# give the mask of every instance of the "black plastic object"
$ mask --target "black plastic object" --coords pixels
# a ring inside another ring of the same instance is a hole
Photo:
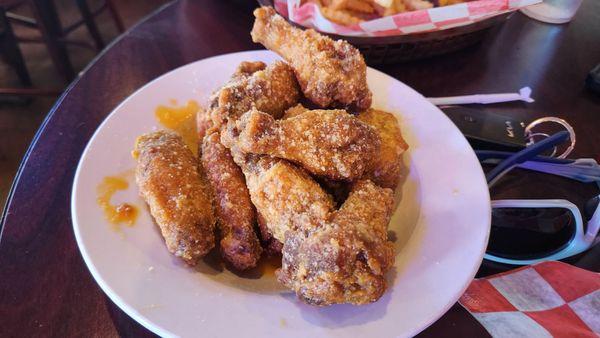
[[[586,79],[586,85],[588,89],[599,95],[600,95],[600,63],[594,67],[589,73]]]
[[[516,151],[523,149],[526,145],[525,131],[526,123],[503,115],[488,112],[460,106],[455,106],[442,109],[445,113],[468,139],[472,147],[477,150],[493,150]]]
[[[586,219],[586,221],[590,221],[593,216],[600,203],[600,195],[594,197],[587,201],[584,207],[584,216]]]
[[[493,208],[492,213],[492,224],[487,252],[500,257],[512,259],[534,259],[547,256],[559,250],[569,243],[576,231],[574,216],[570,210],[561,208]]]

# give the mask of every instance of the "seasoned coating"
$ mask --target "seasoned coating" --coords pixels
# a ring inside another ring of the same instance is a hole
[[[176,133],[164,131],[158,131],[152,133],[144,134],[137,139],[134,151],[138,154],[136,170],[136,182],[140,190],[141,195],[149,206],[150,211],[161,231],[169,251],[193,266],[197,261],[214,247],[214,228],[215,222],[210,191],[206,178],[198,171],[198,162],[180,136]]]
[[[242,81],[247,81],[255,72],[263,70],[268,66],[264,63],[260,61],[252,62],[248,61],[243,61],[238,66],[236,70],[225,84],[210,96],[207,109],[202,109],[198,111],[197,118],[197,127],[199,139],[202,140],[206,134],[213,132],[213,122],[211,117],[214,116],[219,120],[225,119],[225,115],[218,118],[220,114],[227,114],[223,111],[215,111],[219,106],[219,97],[223,87],[239,85]]]
[[[303,170],[286,161],[260,155],[246,154],[234,147],[232,152],[236,163],[243,169],[253,203],[274,237],[283,242],[282,268],[276,272],[279,281],[296,292],[300,299],[309,304],[318,305],[327,305],[339,303],[364,304],[378,300],[386,289],[385,274],[394,264],[393,244],[387,240],[387,227],[392,213],[393,203],[392,191],[377,186],[369,180],[358,181],[346,201],[339,210],[335,210],[332,198]]]
[[[387,227],[392,213],[393,199],[391,190],[381,188],[367,180],[356,183],[351,194],[340,210],[333,212],[330,221],[308,233],[297,231],[287,232],[283,248],[282,268],[275,273],[279,281],[294,291],[302,301],[314,305],[329,305],[338,303],[365,304],[378,300],[386,290],[386,283],[384,275],[394,263],[393,244],[387,240]]]
[[[313,174],[339,180],[352,180],[360,178],[371,165],[375,154],[379,151],[380,141],[374,129],[343,110],[311,110],[284,120],[276,120],[271,116],[254,109],[243,115],[238,121],[228,125],[227,132],[223,134],[222,139],[224,146],[231,147],[234,143],[243,152],[268,155],[289,160],[300,165]]]
[[[371,106],[372,96],[366,81],[366,64],[360,52],[343,39],[335,41],[310,29],[304,30],[293,27],[271,7],[262,7],[253,11],[256,18],[251,34],[253,41],[263,44],[267,48],[281,55],[294,69],[304,95],[314,103],[323,108],[346,108],[359,111],[365,110]]]
[[[301,104],[300,103],[290,108],[285,111],[283,117],[282,115],[282,119],[286,119],[291,118],[309,111],[309,109],[305,107]]]
[[[267,66],[264,62],[260,61],[242,61],[238,66],[235,72],[233,73],[229,83],[233,83],[242,80],[246,79],[251,76],[255,73],[259,71],[266,70]]]
[[[211,103],[212,108],[210,112],[213,125],[219,128],[230,120],[236,120],[243,114],[254,107],[277,118],[281,117],[285,110],[297,104],[300,98],[300,90],[293,71],[290,66],[280,60],[260,71],[261,66],[242,63],[230,81],[219,90],[214,96]]]
[[[206,134],[208,134],[212,126],[212,122],[210,118],[209,112],[204,108],[201,107],[198,111],[196,117],[196,127],[198,138],[198,139],[201,143]]]
[[[364,175],[380,186],[395,190],[400,180],[403,165],[402,160],[403,153],[408,149],[408,145],[404,140],[396,117],[392,114],[384,111],[374,109],[370,109],[358,115],[358,119],[373,127],[377,132],[381,140],[381,146],[375,158],[373,167]]]
[[[235,161],[243,170],[251,199],[262,220],[274,238],[283,243],[286,231],[305,231],[318,226],[321,221],[326,218],[329,212],[334,206],[332,198],[309,176],[307,172],[286,161],[265,156],[246,154],[235,148],[231,151]]]
[[[243,174],[239,167],[234,163],[229,150],[220,144],[219,133],[215,132],[205,137],[202,144],[201,159],[209,181],[213,189],[215,201],[215,212],[217,220],[217,226],[221,235],[220,246],[222,256],[238,270],[244,270],[256,266],[261,254],[262,250],[254,229],[256,217]]]

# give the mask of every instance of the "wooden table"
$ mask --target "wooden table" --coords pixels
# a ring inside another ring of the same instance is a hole
[[[172,69],[196,60],[219,54],[261,48],[250,41],[252,1],[190,1],[172,2],[126,33],[99,55],[56,103],[38,132],[20,167],[4,213],[2,237],[0,243],[0,336],[145,336],[151,334],[116,307],[103,293],[92,278],[81,257],[74,239],[70,214],[70,193],[75,169],[84,147],[99,124],[116,105],[147,82]],[[528,121],[540,116],[550,115],[563,117],[573,124],[578,135],[575,157],[598,157],[600,146],[600,97],[587,93],[583,86],[585,75],[600,59],[600,1],[586,0],[572,24],[562,26],[542,24],[517,14],[487,37],[482,44],[454,54],[416,62],[379,68],[428,96],[443,96],[467,93],[512,91],[529,84],[537,101],[532,104],[516,103],[487,107]],[[565,197],[580,203],[597,192],[594,186],[579,184],[557,178],[523,173],[509,178],[495,190],[494,196],[533,197]],[[424,332],[422,336],[487,336],[486,331],[464,310],[457,305]],[[574,264],[595,271],[600,271],[600,246],[569,261]],[[479,274],[486,275],[507,268],[484,263]]]

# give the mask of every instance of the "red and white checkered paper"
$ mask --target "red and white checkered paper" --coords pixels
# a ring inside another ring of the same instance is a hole
[[[481,279],[474,280],[459,301],[488,331],[494,337],[568,337],[572,338],[600,336],[600,274],[577,268],[561,262],[545,262]]]
[[[479,0],[454,5],[402,13],[362,22],[351,26],[343,26],[330,21],[324,17],[315,3],[310,2],[304,3],[300,0],[274,0],[275,7],[278,12],[292,21],[303,26],[313,28],[322,32],[348,36],[390,36],[424,32],[436,31],[454,27],[461,26],[484,20],[491,17],[516,10],[534,4],[542,2],[542,0]]]

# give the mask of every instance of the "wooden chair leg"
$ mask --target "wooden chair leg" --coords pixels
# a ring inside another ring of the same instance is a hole
[[[87,0],[76,0],[76,3],[79,8],[81,14],[83,19],[83,21],[87,28],[95,43],[96,49],[99,51],[103,49],[105,45],[97,26],[95,22],[95,18],[91,11],[87,2]]]
[[[21,82],[25,86],[31,86],[32,82],[25,63],[16,38],[7,17],[4,9],[0,7],[0,31],[2,32],[0,35],[0,47],[6,60],[15,70]]]
[[[60,41],[62,37],[62,28],[54,4],[52,0],[29,0],[30,6],[39,28],[52,60],[58,71],[67,83],[75,77],[75,73],[66,48]]]
[[[125,29],[124,30],[124,25],[122,20],[118,13],[118,12],[114,3],[113,0],[105,0],[108,10],[113,18],[117,27],[118,31],[121,33],[123,33]]]

